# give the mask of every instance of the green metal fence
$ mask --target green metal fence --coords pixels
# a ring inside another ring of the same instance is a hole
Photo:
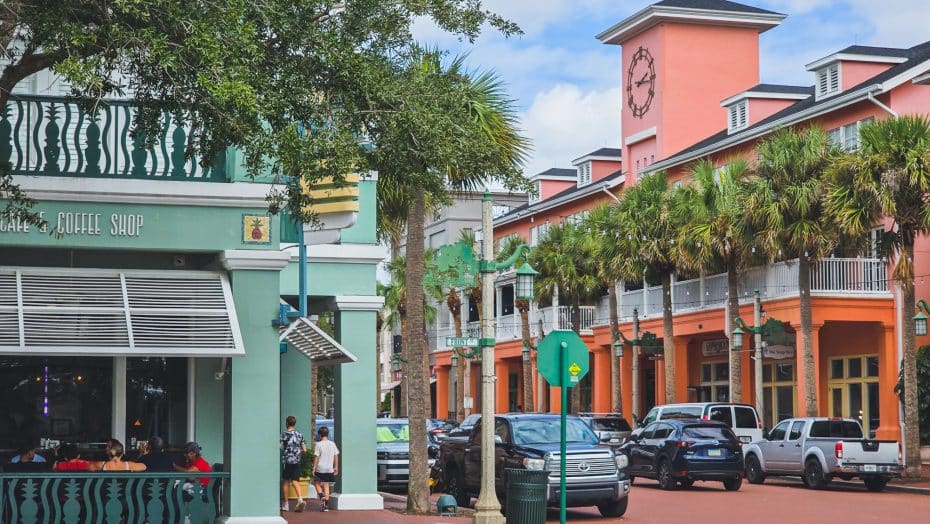
[[[112,524],[119,523],[212,523],[221,512],[225,488],[229,477],[229,472],[195,473],[139,473],[100,472],[96,473],[0,473],[0,522],[14,524],[60,523],[65,524],[90,523]]]
[[[211,162],[212,168],[202,169],[199,158],[188,155],[187,148],[191,141],[190,128],[184,121],[166,113],[160,135],[152,147],[146,147],[141,134],[134,134],[136,109],[130,101],[103,101],[93,113],[83,110],[72,98],[48,96],[14,95],[0,114],[0,164],[9,163],[14,175],[31,175],[105,178],[154,179],[211,182],[227,182],[225,152]]]

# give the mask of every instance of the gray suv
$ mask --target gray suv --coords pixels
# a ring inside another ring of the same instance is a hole
[[[615,413],[580,413],[578,417],[587,424],[597,436],[601,442],[613,446],[619,446],[626,442],[632,433],[632,429],[629,423],[621,414]]]

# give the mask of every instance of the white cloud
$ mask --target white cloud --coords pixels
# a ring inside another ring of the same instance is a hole
[[[570,167],[571,160],[600,147],[620,147],[620,86],[603,90],[584,90],[577,85],[561,83],[537,94],[528,110],[522,114],[522,124],[528,136],[533,140],[534,152],[526,167],[525,173],[531,175],[552,167]]]

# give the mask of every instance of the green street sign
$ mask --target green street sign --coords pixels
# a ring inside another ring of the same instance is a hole
[[[471,247],[460,241],[453,244],[441,246],[435,258],[435,267],[429,269],[424,276],[424,283],[460,289],[468,289],[476,286],[478,282],[479,270],[479,263]]]
[[[569,330],[553,330],[539,343],[537,360],[538,370],[550,385],[569,388],[576,386],[589,370],[589,349],[576,332]]]
[[[477,337],[450,337],[445,337],[445,346],[448,348],[455,348],[460,347],[475,348],[479,347],[480,343],[480,339]]]

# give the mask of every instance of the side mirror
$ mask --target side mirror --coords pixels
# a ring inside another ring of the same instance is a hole
[[[762,438],[764,440],[769,440],[769,431],[767,430],[763,430],[761,439]]]

